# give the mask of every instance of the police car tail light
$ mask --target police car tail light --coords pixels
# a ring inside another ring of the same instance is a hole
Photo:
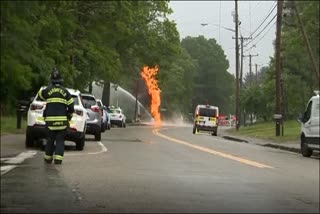
[[[81,110],[75,110],[75,113],[80,116],[83,116],[83,111]]]
[[[101,109],[97,106],[93,106],[92,105],[91,110],[95,112],[99,112],[100,110]]]
[[[41,110],[44,106],[45,105],[32,104],[31,105],[30,109],[33,110]]]
[[[77,129],[73,127],[69,129],[71,129],[71,131],[77,131]]]

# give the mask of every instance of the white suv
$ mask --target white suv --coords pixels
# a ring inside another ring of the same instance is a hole
[[[126,117],[123,112],[121,108],[120,107],[114,108],[113,106],[111,107],[110,108],[110,115],[109,113],[111,125],[115,125],[119,127],[125,128],[126,126]]]
[[[303,115],[300,116],[299,120],[301,123],[301,136],[300,134],[301,142],[301,151],[302,155],[306,157],[310,157],[312,154],[314,149],[315,150],[320,150],[319,141],[320,141],[319,132],[320,127],[319,118],[320,111],[319,96],[319,91],[315,91],[316,95],[316,96],[311,97],[309,101],[305,111]]]
[[[76,150],[83,150],[85,144],[86,122],[87,117],[87,112],[82,103],[81,94],[79,90],[71,89],[67,88],[74,100],[74,112],[71,120],[70,121],[70,128],[69,126],[65,140],[72,141],[76,143]],[[25,143],[26,147],[31,147],[34,145],[34,141],[38,139],[46,138],[46,133],[45,122],[43,116],[43,112],[47,103],[38,98],[38,93],[30,105],[27,115],[27,124],[26,139]],[[46,87],[41,87],[42,89]]]

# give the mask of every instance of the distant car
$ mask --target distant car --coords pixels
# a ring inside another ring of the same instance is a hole
[[[71,120],[70,121],[70,127],[67,132],[65,139],[69,141],[74,141],[76,144],[76,150],[83,150],[85,144],[86,122],[87,116],[87,112],[82,103],[81,98],[81,94],[79,90],[71,89],[67,88],[74,100],[74,112]],[[26,147],[30,147],[34,146],[35,140],[46,138],[46,133],[45,122],[43,116],[43,112],[46,106],[46,102],[41,100],[37,94],[34,99],[31,103],[27,115],[27,125],[26,138],[25,143]],[[41,87],[42,90],[46,87]]]
[[[195,110],[193,128],[193,134],[195,134],[200,131],[209,132],[213,133],[212,134],[212,135],[217,136],[218,126],[219,108],[215,106],[207,105],[197,105],[196,109]]]
[[[111,126],[110,122],[110,118],[107,111],[106,106],[105,107],[100,99],[97,99],[97,103],[100,108],[102,112],[102,131],[104,132],[106,130],[110,130],[110,126]]]
[[[105,112],[105,120],[107,121],[106,125],[106,129],[109,130],[111,129],[111,123],[110,116],[111,110],[107,107],[104,105],[103,108]]]
[[[101,140],[101,127],[102,123],[101,110],[98,105],[98,104],[94,95],[90,94],[82,94],[82,100],[86,109],[88,113],[87,125],[86,134],[91,134],[95,136],[95,140]]]
[[[319,118],[320,110],[319,95],[319,91],[315,91],[316,95],[311,97],[307,105],[306,109],[304,113],[299,119],[301,123],[301,132],[300,136],[301,142],[301,151],[302,155],[306,157],[310,157],[312,154],[314,149],[315,150],[320,151],[320,122],[319,124],[320,116]]]
[[[101,132],[105,132],[106,128],[106,124],[105,111],[103,108],[103,104],[101,100],[100,99],[96,99],[97,103],[98,107],[99,106],[101,114],[101,120],[102,118],[101,123],[102,121],[101,128]]]
[[[126,126],[126,117],[123,113],[121,108],[119,106],[118,108],[110,107],[110,119],[111,125],[116,125],[116,126],[125,128]]]

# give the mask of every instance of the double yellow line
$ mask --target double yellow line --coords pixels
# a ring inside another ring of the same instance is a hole
[[[238,157],[228,154],[214,150],[203,147],[196,145],[180,140],[170,137],[160,133],[159,132],[160,129],[154,129],[152,132],[156,135],[158,136],[174,142],[199,150],[205,152],[229,159],[240,162],[241,163],[253,166],[260,168],[267,168],[271,169],[274,167],[266,165],[257,162],[242,158]]]

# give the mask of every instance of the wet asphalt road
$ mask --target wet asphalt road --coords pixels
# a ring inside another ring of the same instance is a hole
[[[192,127],[165,127],[158,129],[143,126],[139,127],[113,128],[102,135],[101,143],[92,140],[93,136],[88,135],[84,151],[75,151],[72,146],[67,148],[63,165],[44,164],[42,157],[44,152],[36,148],[37,154],[33,157],[28,159],[14,169],[1,176],[1,213],[16,213],[20,212],[38,213],[81,212],[85,213],[132,212],[177,212],[181,213],[218,212],[271,212],[275,213],[286,212],[304,213],[309,212],[319,212],[319,157],[305,158],[298,154],[260,146],[230,141],[203,133],[192,135]]]

